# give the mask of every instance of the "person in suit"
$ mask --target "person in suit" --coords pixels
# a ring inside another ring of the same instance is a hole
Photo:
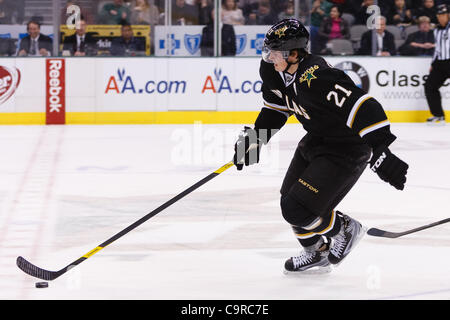
[[[50,37],[40,33],[40,24],[35,21],[30,21],[27,25],[27,29],[28,35],[21,40],[18,52],[18,56],[50,56],[52,51],[53,45],[52,39]]]
[[[413,33],[408,36],[405,42],[399,49],[399,54],[406,56],[432,56],[434,52],[435,42],[433,30],[431,30],[430,18],[426,16],[418,17],[419,27],[419,31]]]
[[[91,33],[87,33],[86,30],[87,25],[85,19],[80,20],[79,28],[77,28],[75,34],[65,37],[63,47],[63,51],[69,51],[71,56],[90,56],[95,55],[95,39]]]
[[[145,56],[145,42],[141,41],[133,36],[133,30],[131,24],[126,23],[121,26],[121,37],[113,40],[111,47],[111,56]]]
[[[377,20],[376,27],[376,56],[392,56],[396,55],[396,48],[393,34],[386,30],[386,18],[383,16],[379,16]],[[369,30],[362,35],[360,48],[358,52],[359,55],[372,55],[372,30]]]

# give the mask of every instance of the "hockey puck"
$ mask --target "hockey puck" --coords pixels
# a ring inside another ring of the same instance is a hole
[[[48,282],[37,282],[35,285],[36,288],[47,288],[48,286]]]

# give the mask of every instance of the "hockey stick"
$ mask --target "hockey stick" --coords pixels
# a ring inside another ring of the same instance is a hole
[[[193,191],[228,169],[234,165],[232,160],[231,161],[185,190],[143,217],[116,234],[98,246],[70,264],[58,271],[51,271],[40,268],[34,265],[22,257],[18,257],[16,262],[18,267],[27,274],[34,277],[45,280],[53,280],[64,274],[71,269],[81,263],[95,254],[105,247],[123,236],[140,225]]]
[[[372,236],[390,238],[397,238],[402,236],[420,231],[426,229],[442,224],[449,222],[450,222],[450,218],[447,218],[442,220],[426,225],[416,228],[402,232],[393,232],[387,231],[380,229],[374,228],[370,228],[366,233]]]

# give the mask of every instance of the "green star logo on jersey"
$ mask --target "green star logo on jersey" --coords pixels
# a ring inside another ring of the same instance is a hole
[[[305,81],[307,81],[308,85],[309,88],[310,86],[311,80],[316,79],[318,78],[312,73],[307,73],[305,77]]]
[[[314,65],[306,70],[301,76],[299,79],[300,83],[307,81],[308,87],[309,89],[312,80],[317,78],[314,74],[314,73],[319,67],[318,65]]]

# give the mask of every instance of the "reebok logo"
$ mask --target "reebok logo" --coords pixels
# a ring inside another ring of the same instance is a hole
[[[50,108],[49,112],[60,112],[62,106],[61,101],[60,95],[62,88],[60,79],[62,66],[62,60],[51,60],[49,69],[49,108]]]
[[[47,124],[65,124],[65,61],[62,59],[47,59],[46,64],[46,74],[47,78],[46,85],[46,106]]]

